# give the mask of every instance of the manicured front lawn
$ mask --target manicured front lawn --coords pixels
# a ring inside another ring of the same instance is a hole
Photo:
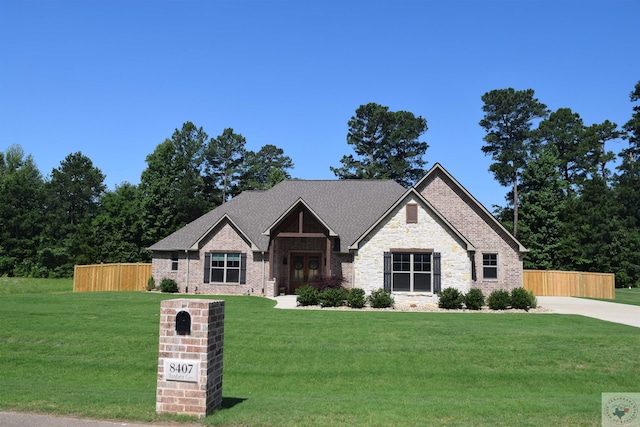
[[[590,298],[586,299],[593,299],[601,301],[633,305],[640,305],[640,288],[630,288],[632,289],[624,288],[615,288],[615,300],[608,299]]]
[[[634,367],[640,347],[640,330],[577,316],[544,314],[416,313],[288,310],[273,310],[274,301],[256,297],[226,297],[223,395],[225,408],[204,420],[204,424],[234,426],[339,425],[552,426],[600,426],[601,392],[638,390],[640,371]],[[4,294],[0,300],[0,410],[47,412],[110,419],[148,421],[167,420],[155,414],[159,300],[176,296],[146,293]]]
[[[73,292],[73,279],[51,279],[29,278],[22,278],[0,277],[0,296],[9,295],[44,293],[54,293]]]
[[[615,301],[613,302],[619,303],[635,305],[640,305],[640,288],[630,288],[632,289],[624,288],[615,288]]]

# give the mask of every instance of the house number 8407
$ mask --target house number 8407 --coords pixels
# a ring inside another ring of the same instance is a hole
[[[170,363],[169,368],[170,373],[175,374],[189,374],[192,372],[194,364],[188,364]]]

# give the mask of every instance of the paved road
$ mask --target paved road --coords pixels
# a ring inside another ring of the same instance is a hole
[[[114,427],[118,426],[137,427],[151,427],[151,424],[136,424],[121,422],[112,422],[59,417],[43,415],[25,414],[21,414],[9,412],[0,412],[0,427]]]
[[[565,297],[537,297],[538,305],[552,310],[552,312],[562,314],[572,314],[585,316],[611,322],[623,324],[640,328],[640,306],[638,306],[593,300],[579,298]]]

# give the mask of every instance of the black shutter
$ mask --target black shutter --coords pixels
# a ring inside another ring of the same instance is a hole
[[[243,253],[240,257],[240,284],[246,284],[246,260],[247,256]]]
[[[204,283],[209,283],[210,281],[211,260],[211,254],[209,253],[205,253],[204,270]]]
[[[433,281],[434,293],[439,293],[441,290],[441,254],[437,252],[433,254],[433,271],[434,269]]]
[[[389,252],[385,252],[384,255],[384,290],[391,292],[391,272],[392,268],[391,257],[391,253]]]
[[[470,252],[469,255],[471,261],[471,265],[472,279],[474,282],[477,281],[476,265],[475,256],[475,252]]]

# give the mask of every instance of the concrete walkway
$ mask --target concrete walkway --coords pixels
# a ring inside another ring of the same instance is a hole
[[[297,307],[297,295],[283,295],[281,296],[277,296],[271,299],[275,300],[276,304],[275,308],[282,309],[291,309]]]
[[[547,296],[543,297],[537,297],[538,305],[550,309],[553,313],[581,315],[611,322],[623,324],[640,328],[640,306],[621,304],[610,302],[570,297],[558,297]]]

